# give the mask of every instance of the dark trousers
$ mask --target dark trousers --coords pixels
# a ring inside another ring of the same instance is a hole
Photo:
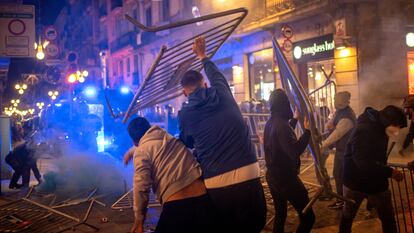
[[[216,212],[210,198],[207,194],[202,196],[198,197],[184,199],[175,201],[167,202],[164,205],[156,228],[155,233],[196,233],[194,232],[206,233],[219,232],[219,226],[216,219]]]
[[[298,233],[310,233],[315,220],[315,216],[313,210],[311,209],[304,214],[302,212],[303,210],[309,202],[308,193],[304,185],[298,176],[292,178],[282,177],[283,182],[276,182],[269,172],[266,176],[267,180],[273,200],[275,211],[275,218],[273,226],[273,233],[284,233],[284,227],[287,215],[287,202],[289,202],[295,209],[298,212],[300,221],[299,225],[296,231]]]
[[[225,233],[260,233],[264,226],[266,221],[266,203],[262,185],[259,178],[252,180],[220,188],[212,189],[208,189],[208,193],[212,199],[214,204],[218,211],[218,215],[221,221],[219,223]]]
[[[377,211],[382,224],[383,233],[397,233],[396,220],[395,222],[394,213],[391,200],[391,194],[389,190],[387,191],[374,194],[367,194],[352,190],[345,186],[343,186],[344,194],[345,197],[354,200],[356,204],[345,202],[340,223],[340,233],[350,233],[352,230],[352,223],[355,216],[358,211],[360,205],[364,198],[367,198],[369,202]]]
[[[9,187],[17,186],[17,183],[21,176],[22,178],[22,184],[24,187],[28,187],[29,186],[30,178],[30,167],[26,166],[23,166],[19,167],[13,167],[14,172],[11,178]]]
[[[412,144],[414,137],[414,125],[412,121],[410,125],[409,131],[404,141],[403,145],[403,149],[405,149],[411,144]]]
[[[336,190],[337,194],[343,196],[343,180],[342,176],[343,172],[344,154],[345,153],[336,151],[334,159],[334,163],[333,174],[335,181]]]
[[[41,176],[40,172],[37,166],[37,159],[31,159],[29,163],[30,163],[29,166],[30,164],[30,169],[32,170],[34,175],[36,179],[40,182]],[[29,172],[29,180],[30,178],[30,170]]]

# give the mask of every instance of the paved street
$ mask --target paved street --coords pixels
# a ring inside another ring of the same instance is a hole
[[[115,232],[128,232],[133,221],[133,214],[132,209],[114,210],[109,207],[121,196],[119,194],[106,196],[98,199],[108,205],[105,207],[95,205],[87,222],[100,228],[100,232],[110,233]],[[314,206],[314,210],[316,215],[316,221],[313,232],[322,233],[337,232],[340,214],[340,210],[331,210],[326,207],[331,201],[317,201]],[[365,203],[363,203],[354,224],[354,232],[360,233],[367,232],[381,232],[380,223],[376,217],[375,213],[371,214],[365,210]],[[28,191],[13,191],[8,189],[8,180],[3,180],[2,185],[3,195],[1,199],[1,204],[7,203],[11,200],[16,199],[25,195]],[[160,212],[160,207],[150,208],[148,213],[146,225],[147,230],[154,229]],[[73,207],[60,209],[67,214],[81,218],[83,217],[87,208],[87,204],[83,204]],[[272,226],[272,219],[274,212],[271,206],[271,200],[266,183],[264,185],[269,207],[268,210],[268,223],[262,232],[265,233],[271,232]],[[294,232],[297,224],[297,213],[290,207],[285,230],[288,232]],[[414,158],[413,152],[403,157],[394,152],[389,159],[393,162],[405,162]],[[307,182],[316,182],[313,169],[311,168],[300,177]],[[93,232],[91,228],[84,226],[77,227],[77,232]],[[328,171],[331,173],[332,169],[333,156],[330,156],[327,162]],[[306,158],[303,161],[303,167],[309,165],[311,161]],[[43,163],[41,168],[46,169],[50,169],[50,164]],[[315,193],[315,189],[308,186],[311,197]],[[105,217],[109,222],[102,221]],[[30,183],[37,184],[34,180]]]

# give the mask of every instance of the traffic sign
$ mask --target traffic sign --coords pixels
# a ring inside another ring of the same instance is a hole
[[[0,56],[11,57],[34,57],[35,55],[34,45],[35,39],[35,9],[33,5],[25,5],[1,4],[0,7]]]
[[[58,33],[55,27],[53,26],[49,26],[47,27],[46,28],[44,32],[45,36],[45,37],[48,41],[52,41],[56,40],[56,39],[58,35]]]
[[[46,54],[48,58],[54,58],[58,56],[60,52],[59,47],[54,43],[50,43],[45,49]]]

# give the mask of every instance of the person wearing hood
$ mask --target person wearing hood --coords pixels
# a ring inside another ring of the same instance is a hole
[[[146,215],[150,189],[151,188],[163,206],[162,212],[156,228],[155,233],[172,233],[181,232],[188,233],[199,232],[203,233],[218,232],[215,221],[215,211],[211,200],[207,194],[203,180],[201,178],[202,173],[199,165],[195,160],[192,154],[181,141],[168,134],[166,131],[157,126],[152,126],[145,118],[137,117],[130,122],[128,126],[128,133],[133,141],[134,147],[127,152],[124,158],[124,163],[128,164],[133,155],[134,170],[133,187],[133,207],[135,218],[135,222],[131,231],[135,233],[142,233],[144,220]]]
[[[347,233],[351,232],[353,220],[363,199],[367,198],[369,202],[377,211],[382,224],[382,230],[386,233],[396,233],[397,229],[391,200],[388,179],[391,178],[399,182],[403,179],[403,173],[386,165],[388,157],[387,153],[388,141],[390,136],[397,136],[401,128],[407,127],[407,124],[404,113],[400,108],[390,105],[379,111],[372,108],[366,108],[364,112],[358,117],[356,126],[352,132],[349,139],[344,157],[343,180],[343,193],[344,197],[355,201],[355,203],[345,202],[342,213],[339,230],[340,233]]]
[[[265,125],[264,136],[264,145],[266,165],[267,169],[266,178],[273,200],[275,211],[275,218],[273,228],[273,233],[283,233],[287,214],[287,202],[290,202],[298,213],[300,222],[296,232],[301,233],[310,232],[315,220],[315,216],[311,208],[305,213],[301,213],[309,202],[308,193],[303,183],[299,178],[300,158],[309,143],[311,133],[309,129],[309,123],[307,119],[304,120],[304,134],[297,140],[294,130],[299,116],[297,112],[293,116],[290,103],[285,91],[281,89],[277,89],[270,95],[271,116]]]
[[[205,39],[201,37],[195,40],[193,50],[197,57],[202,61],[206,75],[212,85],[208,88],[200,71],[188,70],[182,77],[181,82],[184,94],[188,97],[188,102],[183,104],[182,108],[178,113],[180,133],[180,138],[188,148],[194,148],[203,172],[203,177],[209,194],[216,208],[225,232],[252,233],[260,233],[266,221],[266,203],[262,185],[260,181],[260,169],[247,125],[242,116],[239,107],[234,99],[229,85],[226,79],[213,62],[207,57]]]
[[[327,151],[332,144],[336,148],[334,160],[333,176],[334,176],[337,194],[343,196],[343,190],[342,188],[343,184],[342,180],[343,164],[343,159],[347,143],[353,127],[356,125],[356,116],[352,108],[349,106],[350,102],[351,95],[348,91],[336,93],[334,100],[334,104],[336,111],[332,120],[327,123],[327,128],[332,131],[326,140],[322,142],[321,151]],[[328,208],[337,209],[342,209],[344,202],[338,199],[333,203],[329,205],[328,204]]]

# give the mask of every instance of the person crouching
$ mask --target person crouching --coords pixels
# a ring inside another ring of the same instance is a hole
[[[129,151],[133,151],[134,174],[133,183],[133,193],[135,222],[131,232],[135,232],[139,233],[143,232],[143,224],[145,219],[151,185],[157,197],[163,206],[162,212],[155,231],[156,233],[191,232],[217,232],[214,219],[215,213],[213,207],[212,202],[207,194],[203,180],[201,178],[201,169],[191,153],[179,140],[170,135],[164,130],[157,126],[152,126],[145,118],[137,117],[130,122],[128,126],[128,132],[133,141],[135,148]],[[131,158],[131,153],[125,156],[124,161],[127,165]]]

